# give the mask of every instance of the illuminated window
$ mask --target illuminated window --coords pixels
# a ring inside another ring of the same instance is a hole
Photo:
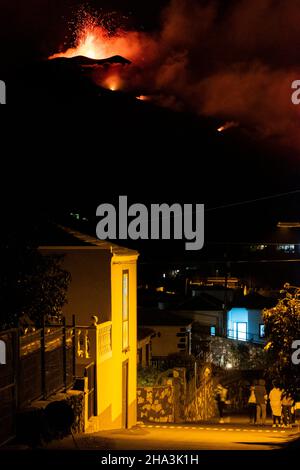
[[[260,324],[259,327],[259,336],[260,338],[264,338],[265,336],[265,326],[264,324]]]
[[[129,274],[128,270],[122,272],[122,348],[123,350],[127,350],[129,346]]]
[[[248,337],[248,310],[244,308],[234,308],[229,310],[227,320],[227,333],[228,337],[234,339],[242,341],[247,341]]]
[[[216,327],[215,326],[211,326],[210,329],[210,334],[211,336],[215,336],[216,334]]]
[[[234,339],[236,339],[242,341],[246,341],[247,339],[247,323],[245,322],[234,322]]]

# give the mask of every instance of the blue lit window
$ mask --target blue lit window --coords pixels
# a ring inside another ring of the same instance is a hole
[[[215,336],[216,334],[216,327],[215,326],[211,326],[210,329],[210,334],[211,336]]]
[[[265,336],[265,326],[264,324],[260,324],[259,327],[259,336],[260,338],[264,338]]]

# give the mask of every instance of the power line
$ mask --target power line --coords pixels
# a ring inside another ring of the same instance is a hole
[[[296,190],[288,192],[275,194],[276,195],[271,195],[254,199],[243,201],[233,203],[215,207],[213,208],[205,209],[206,212],[216,210],[233,207],[259,202],[263,201],[282,197],[294,194],[296,194],[300,193],[300,190]]]

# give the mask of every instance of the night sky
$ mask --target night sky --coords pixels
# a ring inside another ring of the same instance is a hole
[[[291,83],[299,78],[299,63],[298,52],[300,47],[299,28],[300,0],[279,1],[265,0],[236,0],[228,1],[216,0],[155,0],[150,6],[136,0],[125,1],[115,0],[93,0],[86,2],[71,0],[58,1],[32,0],[21,2],[2,0],[0,20],[0,72],[3,78],[18,80],[19,88],[23,82],[23,76],[27,76],[34,92],[50,73],[40,75],[33,64],[73,45],[76,31],[78,32],[78,11],[90,11],[97,22],[104,18],[110,31],[122,28],[124,32],[135,31],[140,33],[138,41],[139,57],[134,56],[133,64],[127,76],[126,89],[137,93],[146,90],[148,95],[157,94],[159,104],[174,110],[184,110],[206,118],[233,122],[259,137],[292,147],[293,151],[299,153],[300,145],[298,128],[299,108],[291,104]]]

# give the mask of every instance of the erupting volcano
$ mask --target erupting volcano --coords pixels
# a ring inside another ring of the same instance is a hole
[[[78,32],[75,46],[70,48],[63,52],[55,54],[49,57],[49,59],[60,58],[58,57],[72,58],[78,56],[82,56],[97,60],[101,59],[105,59],[112,56],[120,55],[131,60],[135,58],[139,52],[139,46],[132,36],[133,33],[128,33],[130,37],[122,31],[118,31],[112,36],[104,27],[98,26],[93,26],[86,24],[84,28]]]
[[[143,35],[135,31],[125,31],[121,28],[117,28],[112,31],[98,20],[86,13],[78,23],[75,33],[75,37],[74,46],[69,48],[62,52],[56,53],[49,57],[50,60],[57,59],[71,59],[79,65],[86,67],[94,67],[98,69],[93,78],[96,83],[112,91],[119,90],[124,82],[123,72],[123,66],[127,65],[134,61],[135,65],[144,60],[143,54],[144,42]],[[104,66],[102,70],[100,66]]]

